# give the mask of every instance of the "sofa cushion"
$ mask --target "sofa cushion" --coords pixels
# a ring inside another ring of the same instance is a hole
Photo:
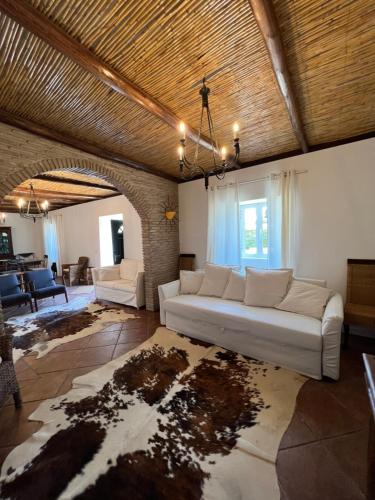
[[[314,318],[321,319],[323,315],[325,306],[332,295],[332,290],[319,286],[300,281],[293,280],[290,288],[286,296],[280,304],[276,305],[276,308],[282,310],[313,317]]]
[[[274,307],[282,301],[287,292],[289,283],[292,277],[292,269],[278,270],[269,270],[250,268],[246,268],[246,283],[244,303],[249,306],[266,307]]]
[[[223,336],[226,330],[246,332],[249,336],[262,337],[268,340],[285,345],[292,345],[315,351],[320,351],[322,347],[321,322],[317,319],[271,308],[247,306],[238,302],[230,301],[219,298],[207,297],[202,297],[195,295],[181,295],[166,300],[163,305],[166,311],[184,317],[211,324],[217,325],[219,329],[223,329]]]
[[[144,271],[143,270],[143,262],[135,259],[123,259],[120,264],[120,278],[124,280],[129,280],[135,282],[138,272]]]
[[[98,275],[98,280],[101,281],[111,281],[120,279],[120,271],[118,266],[116,267],[107,267],[99,268],[97,269]]]
[[[196,271],[180,270],[180,294],[197,294],[201,286],[204,276],[204,271]]]
[[[134,282],[130,280],[125,280],[121,279],[119,280],[97,281],[95,285],[101,287],[110,289],[115,290],[120,290],[124,291],[135,292],[136,288],[136,286]]]
[[[245,294],[245,276],[241,275],[239,272],[232,270],[226,287],[224,293],[222,297],[223,299],[232,300],[243,302]]]
[[[204,276],[201,287],[198,292],[198,295],[205,296],[209,296],[222,297],[228,281],[229,277],[231,273],[231,268],[227,267],[210,264],[205,265],[205,271]]]

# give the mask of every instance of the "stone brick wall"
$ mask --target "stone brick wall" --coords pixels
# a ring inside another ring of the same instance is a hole
[[[177,183],[103,159],[62,144],[49,140],[10,126],[0,123],[0,199],[25,180],[43,172],[58,170],[70,170],[94,174],[107,180],[129,199],[139,214],[142,222],[143,250],[146,281],[146,309],[151,310],[158,310],[158,300],[157,289],[158,285],[175,279],[178,272],[179,238],[178,231],[178,223],[171,227],[161,222],[162,216],[162,209],[161,204],[168,198],[177,205],[178,201]]]

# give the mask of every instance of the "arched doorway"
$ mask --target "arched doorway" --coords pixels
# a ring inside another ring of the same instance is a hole
[[[115,165],[83,159],[60,158],[43,160],[26,165],[15,172],[0,185],[0,198],[6,196],[11,190],[24,181],[40,174],[56,170],[73,171],[101,177],[119,190],[130,202],[140,216],[142,229],[143,255],[145,274],[146,306],[147,310],[156,310],[158,306],[157,285],[175,278],[177,270],[178,248],[178,228],[170,229],[160,224],[160,211],[158,207],[162,200],[162,196],[159,184],[167,181],[152,177],[155,183],[145,182],[141,175],[149,177],[151,176],[142,172],[129,175],[129,170],[125,168],[121,169]]]

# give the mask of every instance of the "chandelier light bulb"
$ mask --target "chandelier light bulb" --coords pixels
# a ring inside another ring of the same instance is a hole
[[[221,150],[221,157],[224,162],[226,158],[227,151],[225,147],[222,147]]]
[[[18,202],[18,206],[20,209],[24,207],[25,203],[24,199],[20,198]]]
[[[178,150],[179,158],[182,162],[184,154],[184,150],[183,146],[179,146]]]
[[[6,215],[3,211],[1,214],[0,212],[0,223],[3,224],[4,224],[6,219]]]
[[[239,125],[238,123],[234,123],[233,126],[233,137],[234,139],[238,139],[239,131]]]
[[[180,136],[181,139],[185,139],[186,135],[186,128],[185,123],[181,121],[179,124]]]

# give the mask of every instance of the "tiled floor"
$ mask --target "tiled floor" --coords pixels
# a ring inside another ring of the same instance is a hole
[[[342,365],[341,378],[339,382],[309,380],[303,387],[298,397],[296,409],[292,422],[282,440],[277,460],[277,470],[283,500],[364,500],[366,496],[368,431],[370,419],[370,410],[364,380],[361,352],[375,353],[375,341],[351,336],[350,348],[342,352]],[[90,371],[130,350],[152,335],[159,323],[158,314],[140,310],[138,319],[109,327],[99,333],[60,346],[38,361],[34,355],[26,356],[17,363],[16,368],[24,403],[21,411],[15,411],[11,401],[0,412],[0,465],[13,447],[21,443],[40,427],[40,423],[27,421],[27,418],[43,400],[68,392],[74,378]]]

